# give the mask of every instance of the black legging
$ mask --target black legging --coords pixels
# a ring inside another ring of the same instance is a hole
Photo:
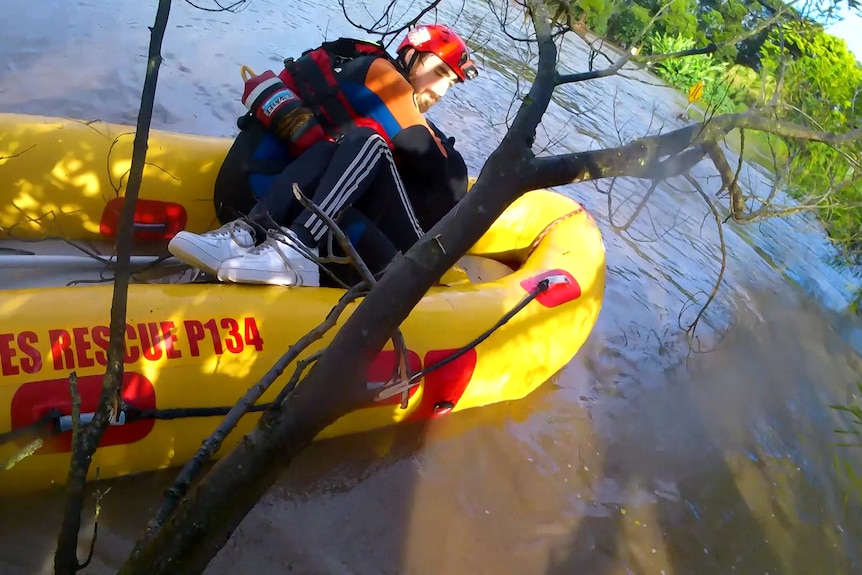
[[[384,139],[371,128],[360,127],[352,130],[338,143],[324,141],[314,145],[276,177],[269,192],[249,213],[251,219],[265,224],[268,215],[277,225],[288,225],[308,247],[317,246],[328,231],[326,224],[310,210],[301,206],[293,196],[292,187],[294,183],[327,215],[337,221],[354,241],[360,254],[375,261],[377,265],[367,262],[373,271],[378,271],[399,251],[407,251],[424,233],[407,195],[392,155]]]

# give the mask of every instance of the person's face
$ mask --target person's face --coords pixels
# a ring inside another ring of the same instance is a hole
[[[437,55],[430,53],[424,53],[410,71],[409,80],[413,87],[420,112],[424,113],[441,99],[452,85],[458,82],[458,76]]]

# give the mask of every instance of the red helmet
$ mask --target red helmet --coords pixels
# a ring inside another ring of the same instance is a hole
[[[467,45],[456,33],[445,25],[420,25],[409,32],[396,51],[400,54],[406,48],[412,47],[418,52],[428,52],[436,55],[447,64],[458,77],[461,82],[474,78],[478,75],[478,71],[471,59]]]

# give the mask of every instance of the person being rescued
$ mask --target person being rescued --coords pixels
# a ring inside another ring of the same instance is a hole
[[[249,112],[238,121],[241,131],[226,157],[215,184],[214,199],[221,228],[201,234],[181,231],[169,242],[168,250],[179,259],[217,277],[221,281],[319,287],[321,281],[317,258],[329,230],[325,222],[299,203],[292,192],[294,183],[326,215],[337,221],[373,272],[379,273],[398,252],[407,250],[463,197],[467,189],[467,167],[452,143],[422,116],[454,85],[478,76],[465,42],[447,26],[426,24],[410,31],[397,49],[397,60],[390,57],[381,45],[343,38],[303,54],[299,60],[285,59],[285,69],[277,76],[271,71],[246,79],[243,101]]]

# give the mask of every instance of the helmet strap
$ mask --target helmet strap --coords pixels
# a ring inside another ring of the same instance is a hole
[[[406,49],[398,55],[397,61],[405,78],[409,78],[409,74],[415,64],[420,56],[420,52],[413,47],[413,53],[411,57],[409,63],[405,61],[404,55],[407,51]]]

